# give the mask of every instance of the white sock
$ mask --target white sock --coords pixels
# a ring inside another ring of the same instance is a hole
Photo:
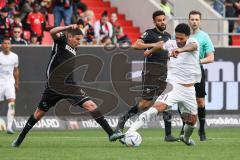
[[[192,135],[194,128],[195,127],[187,124],[185,124],[184,129],[184,139],[187,143],[189,140],[191,135]]]
[[[7,120],[7,128],[8,130],[12,130],[12,125],[14,120],[15,110],[15,103],[14,102],[11,102],[9,103],[8,104]]]
[[[146,121],[147,122],[151,120],[150,119],[154,116],[157,115],[158,111],[156,108],[152,107],[150,108],[146,111],[141,114],[140,115],[138,118],[132,125],[128,130],[127,132],[131,131],[135,131],[142,127]]]

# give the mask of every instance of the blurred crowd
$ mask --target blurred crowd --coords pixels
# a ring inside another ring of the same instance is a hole
[[[238,18],[240,19],[240,0],[214,0],[213,4],[213,8],[223,16],[225,15],[225,17],[230,18]],[[229,32],[231,33],[235,31],[235,32],[240,33],[240,20],[233,20],[229,20]],[[223,7],[225,7],[225,13],[222,11],[224,11]]]
[[[12,44],[18,44],[27,45],[31,44],[38,45],[42,44],[42,40],[44,35],[44,31],[48,31],[56,26],[73,24],[74,23],[79,25],[79,28],[81,28],[85,36],[81,43],[85,44],[100,44],[104,45],[108,44],[127,45],[131,44],[129,37],[123,32],[123,28],[118,22],[118,17],[117,13],[111,13],[111,15],[106,11],[103,12],[99,20],[96,19],[93,11],[88,9],[87,5],[78,0],[0,0],[0,43],[5,36],[11,37]],[[51,23],[51,16],[49,15],[54,15],[53,23]],[[24,34],[29,33],[31,34]]]

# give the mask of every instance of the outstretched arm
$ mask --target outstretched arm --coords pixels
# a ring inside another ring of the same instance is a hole
[[[197,50],[198,46],[197,43],[190,43],[192,44],[188,44],[181,48],[177,48],[173,50],[172,51],[170,56],[175,57],[179,56],[177,55],[183,52],[192,52],[196,50]]]
[[[156,52],[160,50],[163,50],[163,47],[164,43],[165,42],[161,41],[155,44],[157,45],[152,48],[153,49],[147,50],[145,51],[144,54],[145,57],[149,56]]]
[[[148,48],[152,48],[156,46],[156,43],[143,43],[145,42],[141,39],[139,39],[134,43],[136,44],[132,45],[132,48],[139,50],[147,49]]]
[[[73,25],[63,26],[56,27],[50,30],[50,33],[53,39],[56,39],[60,37],[59,31],[60,32],[67,30],[71,28],[73,29],[77,29],[78,27],[78,25],[76,24],[71,24]]]

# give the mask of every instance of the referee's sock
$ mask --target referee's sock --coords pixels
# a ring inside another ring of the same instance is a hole
[[[91,113],[92,116],[96,121],[105,131],[110,137],[114,132],[111,127],[110,127],[108,123],[104,117],[101,113],[100,111],[96,110],[92,112]]]
[[[200,126],[199,130],[199,134],[204,134],[205,132],[205,120],[206,112],[205,107],[201,107],[201,109],[199,106],[198,111],[198,115]]]
[[[127,120],[138,113],[139,109],[138,103],[136,104],[126,112],[123,116],[119,118],[118,124],[116,128],[116,130],[123,130],[125,124]]]

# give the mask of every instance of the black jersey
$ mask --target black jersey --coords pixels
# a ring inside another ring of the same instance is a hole
[[[149,29],[144,32],[140,38],[141,39],[145,42],[143,43],[155,43],[160,41],[164,41],[165,42],[171,39],[171,35],[167,32],[163,32],[163,33],[160,32],[155,28],[151,29]],[[168,52],[163,50],[161,51],[159,51],[153,54],[149,57],[146,57],[146,61],[149,62],[154,62],[167,63],[168,56]]]
[[[51,74],[54,70],[55,69],[60,65],[64,65],[65,62],[70,59],[76,56],[76,49],[68,45],[67,42],[66,36],[62,33],[60,33],[60,37],[55,40],[53,46],[49,63],[47,69],[46,76],[47,74],[47,77],[48,81]],[[69,83],[74,83],[73,73],[72,75],[71,73],[69,77],[65,77],[67,78],[66,82]],[[68,67],[70,66],[65,66]],[[73,65],[72,67],[74,67]]]

